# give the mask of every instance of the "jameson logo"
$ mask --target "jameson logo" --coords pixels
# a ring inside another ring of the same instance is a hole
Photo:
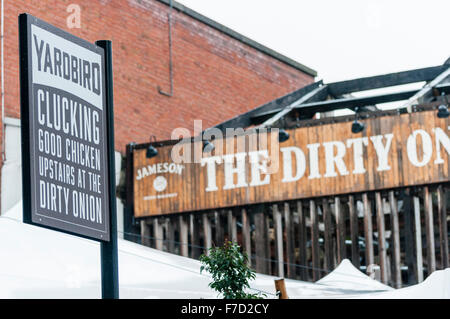
[[[30,159],[32,214],[33,222],[105,240],[109,240],[108,219],[108,191],[106,176],[107,168],[106,129],[106,115],[104,111],[102,56],[102,49],[65,33],[36,19],[30,23],[28,37],[28,53],[31,58],[28,66],[31,83],[31,94],[29,98],[30,138]]]
[[[172,163],[164,162],[166,163],[161,163],[150,165],[145,166],[137,169],[136,180],[141,180],[141,179],[151,175],[165,173],[176,174],[181,175],[184,169],[184,165]]]

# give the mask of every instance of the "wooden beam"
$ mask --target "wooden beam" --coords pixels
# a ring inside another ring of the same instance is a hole
[[[346,258],[345,235],[345,217],[341,206],[341,202],[339,197],[335,197],[335,209],[336,221],[337,229],[336,227],[337,253],[338,263],[339,263],[344,259]]]
[[[361,78],[350,80],[331,83],[328,84],[330,93],[336,97],[344,94],[387,87],[425,81],[431,81],[444,71],[449,66],[442,65],[425,68],[405,71],[380,75]]]
[[[248,265],[251,266],[252,264],[251,259],[252,255],[251,248],[251,231],[250,233],[251,228],[250,221],[250,217],[248,213],[246,208],[242,208],[241,212],[242,214],[242,233],[244,250],[248,257]]]
[[[170,253],[175,253],[175,226],[174,219],[173,217],[169,217],[167,220],[167,229],[168,249]]]
[[[294,245],[293,238],[292,216],[288,202],[284,202],[284,218],[285,222],[286,242],[286,251],[287,273],[288,278],[295,278],[296,270],[294,265],[295,263]]]
[[[364,224],[365,236],[365,240],[366,248],[365,246],[366,256],[366,268],[370,265],[374,264],[373,236],[372,213],[370,203],[367,192],[362,194],[364,210]]]
[[[340,99],[322,101],[310,103],[304,103],[296,106],[289,110],[299,110],[303,112],[310,112],[314,113],[321,112],[328,112],[339,109],[354,109],[357,107],[361,107],[383,103],[398,101],[408,99],[420,90],[409,90],[407,91],[379,94],[365,97],[360,97],[338,98]],[[286,114],[288,110],[285,109],[281,110],[274,110],[264,113],[256,114],[254,118],[266,117],[277,112],[284,111]]]
[[[446,193],[441,185],[438,186],[437,193],[438,208],[439,228],[440,241],[441,263],[441,269],[445,269],[449,267],[449,250],[448,237],[447,214],[447,205]]]
[[[140,221],[141,227],[141,243],[142,245],[150,247],[151,246],[150,235],[150,228],[145,219]]]
[[[163,239],[164,241],[163,234],[162,225],[159,217],[155,217],[152,221],[153,221],[153,235],[155,243],[155,248],[159,250],[162,250],[163,244]]]
[[[255,256],[256,272],[261,273],[268,274],[267,268],[266,243],[266,238],[267,234],[265,224],[265,218],[264,214],[263,205],[260,204],[252,206],[252,212],[254,217],[255,225]]]
[[[419,283],[423,281],[423,267],[422,244],[421,225],[420,208],[420,204],[419,197],[415,196],[414,197],[413,199],[414,203],[414,212],[415,232],[416,254],[417,276],[417,280]]]
[[[311,240],[313,275],[313,280],[316,281],[320,279],[320,272],[319,270],[320,266],[319,245],[318,222],[317,210],[316,205],[314,200],[310,200],[310,209],[311,231]]]
[[[237,243],[237,226],[236,217],[233,211],[234,210],[229,209],[227,212],[227,218],[228,230],[229,240],[231,240],[233,242]]]
[[[299,262],[301,266],[300,269],[300,276],[301,280],[308,280],[307,259],[307,248],[306,223],[305,216],[303,208],[302,201],[298,200],[297,203],[297,211],[299,219],[298,228],[299,255]]]
[[[257,107],[254,109],[217,125],[214,127],[219,129],[223,132],[225,132],[227,128],[245,128],[250,126],[254,124],[251,117],[257,113],[266,112],[272,109],[283,108],[292,103],[293,103],[306,94],[307,94],[323,84],[322,80],[308,85],[302,88],[289,93],[281,97]]]
[[[318,87],[312,91],[306,94],[291,104],[285,107],[267,120],[259,126],[259,128],[264,127],[271,127],[275,124],[283,117],[286,115],[295,108],[296,108],[302,104],[306,103],[310,101],[314,98],[315,95],[321,95],[322,92],[327,92],[327,87],[325,84],[324,86]]]
[[[279,297],[279,299],[289,299],[286,289],[284,278],[280,278],[282,279],[275,279],[275,287],[276,293]]]
[[[180,252],[182,256],[188,257],[188,227],[185,216],[180,214],[179,218],[180,242]]]
[[[274,227],[275,233],[275,238],[276,254],[277,264],[278,276],[283,278],[284,276],[284,265],[283,242],[283,236],[282,217],[277,204],[274,204],[273,206],[272,204],[273,212]]]
[[[265,238],[265,243],[267,261],[266,259],[267,266],[266,264],[267,270],[267,274],[272,274],[272,260],[274,259],[272,256],[272,242],[271,237],[270,218],[270,214],[266,213],[265,214],[264,220],[265,226],[265,230],[266,234],[264,238]],[[275,221],[272,223],[274,224],[273,233],[275,233]],[[268,209],[268,207],[264,206],[264,210]],[[274,238],[275,242],[276,238]]]
[[[353,195],[349,195],[348,201],[349,211],[350,225],[351,239],[352,243],[351,245],[352,257],[352,262],[356,268],[360,269],[360,261],[359,244],[358,233],[359,235],[358,224],[358,219],[357,212],[355,208],[355,204]]]
[[[202,216],[203,232],[204,238],[205,252],[209,257],[209,251],[212,246],[212,242],[211,225],[208,213],[203,213]]]
[[[324,224],[324,240],[325,260],[326,270],[330,272],[334,269],[334,261],[332,245],[333,241],[332,235],[333,231],[331,220],[331,213],[327,198],[323,198],[322,201],[323,218]]]
[[[200,243],[199,228],[198,221],[194,213],[189,214],[189,232],[191,247],[191,258],[197,259],[200,255],[201,254]]]
[[[221,215],[221,211],[215,211],[215,245],[218,246],[222,246],[224,242],[224,236],[223,225]]]
[[[386,284],[388,283],[387,262],[386,245],[385,230],[384,211],[380,191],[375,193],[376,202],[377,220],[378,242],[378,251],[380,267],[381,275],[381,281]]]
[[[403,199],[404,230],[405,258],[405,263],[407,267],[407,272],[408,278],[406,284],[411,285],[417,283],[417,267],[415,249],[414,222],[414,206],[412,194],[412,190],[408,187],[407,189],[401,190],[401,192]]]
[[[395,288],[401,288],[402,284],[401,269],[400,242],[400,231],[399,224],[398,207],[397,200],[395,197],[394,191],[389,191],[389,201],[391,213],[391,233],[393,245],[393,267],[394,271],[393,280]]]
[[[435,250],[434,235],[433,209],[432,202],[431,191],[430,193],[429,187],[425,186],[424,189],[424,195],[425,217],[426,232],[427,248],[427,262],[428,276],[436,270]]]
[[[413,112],[412,111],[412,106],[421,102],[428,96],[432,94],[432,91],[434,87],[440,84],[450,76],[450,66],[448,65],[444,65],[445,69],[431,81],[424,86],[421,90],[408,99],[408,100],[402,107],[402,108],[406,108],[409,113]]]

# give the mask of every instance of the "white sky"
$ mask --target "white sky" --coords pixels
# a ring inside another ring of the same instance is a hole
[[[450,56],[450,0],[429,0],[423,1],[407,0],[338,0],[275,0],[177,0],[182,4],[262,44],[318,71],[318,79],[323,79],[326,83],[417,68],[440,65]]]

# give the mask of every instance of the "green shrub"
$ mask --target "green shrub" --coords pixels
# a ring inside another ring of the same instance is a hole
[[[209,251],[209,256],[204,254],[200,256],[200,261],[202,264],[200,271],[206,270],[212,275],[213,281],[208,286],[223,295],[224,299],[255,299],[262,298],[262,294],[251,294],[245,292],[245,288],[249,288],[249,280],[255,279],[255,272],[247,266],[248,257],[246,253],[241,253],[239,244],[228,241],[224,245],[223,247],[212,247]]]

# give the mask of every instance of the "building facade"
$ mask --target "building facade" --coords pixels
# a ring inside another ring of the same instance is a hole
[[[113,43],[116,163],[118,174],[121,169],[121,157],[125,152],[125,146],[131,142],[144,143],[153,135],[159,140],[170,139],[173,128],[184,127],[193,131],[193,120],[202,120],[204,128],[215,125],[304,86],[314,81],[315,71],[229,29],[177,3],[164,0],[94,0],[64,1],[48,0],[42,1],[19,0],[3,2],[3,48],[1,56],[3,68],[2,73],[2,160],[1,211],[5,212],[21,200],[20,173],[20,103],[18,33],[18,15],[24,12],[28,13],[91,42],[101,39],[110,39]]]

